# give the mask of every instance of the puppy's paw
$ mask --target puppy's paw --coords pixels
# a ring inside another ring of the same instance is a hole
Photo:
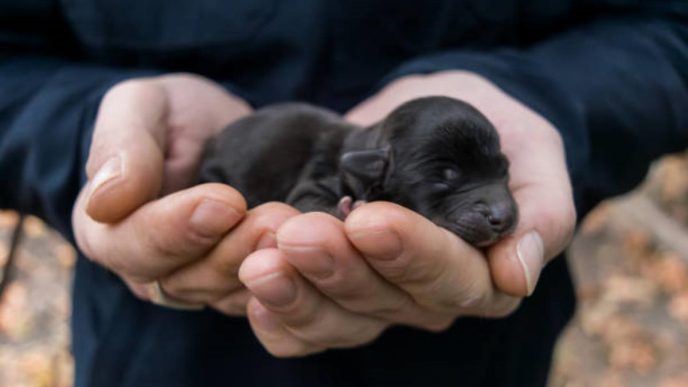
[[[353,208],[352,207],[353,200],[352,197],[347,195],[347,196],[342,197],[338,203],[335,214],[336,217],[343,221],[349,215]]]

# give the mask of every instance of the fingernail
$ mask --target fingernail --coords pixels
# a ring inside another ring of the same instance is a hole
[[[91,180],[91,192],[90,197],[92,197],[107,183],[122,175],[123,165],[122,157],[119,155],[115,155],[110,158],[104,163],[102,164],[100,168]]]
[[[247,286],[252,293],[264,304],[275,307],[280,307],[285,306],[293,302],[296,298],[296,284],[286,275],[282,273],[274,273],[248,281]]]
[[[536,231],[531,231],[521,238],[517,245],[517,256],[524,273],[529,297],[533,292],[537,283],[539,276],[544,264],[544,251],[542,238],[540,236]]]
[[[212,199],[204,199],[197,206],[190,219],[190,223],[199,234],[210,237],[216,237],[225,233],[233,226],[234,226],[240,217],[240,215],[234,208],[223,202]]]
[[[280,242],[279,248],[288,254],[288,260],[301,272],[306,276],[318,279],[324,279],[333,275],[335,270],[335,259],[320,248],[308,246],[302,246],[286,245]]]
[[[356,245],[363,250],[366,257],[382,260],[390,261],[400,256],[402,252],[402,246],[400,238],[394,231],[386,230],[363,230],[350,233],[349,237],[354,240]]]

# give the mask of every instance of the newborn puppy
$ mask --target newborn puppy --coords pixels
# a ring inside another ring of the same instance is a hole
[[[497,132],[488,120],[478,111],[464,102],[445,97],[425,97],[408,102],[400,106],[379,123],[363,128],[347,123],[337,113],[305,104],[284,104],[267,107],[229,126],[207,145],[200,176],[202,182],[224,182],[239,190],[245,196],[250,208],[267,201],[284,201],[303,211],[325,211],[343,218],[354,208],[368,201],[383,200],[395,202],[421,214],[475,246],[487,246],[514,229],[517,219],[517,207],[508,188],[508,161],[501,152]]]

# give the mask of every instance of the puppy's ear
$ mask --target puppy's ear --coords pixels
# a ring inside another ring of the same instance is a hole
[[[387,146],[386,148],[381,149],[354,151],[345,152],[340,158],[340,166],[344,171],[360,181],[365,185],[371,185],[382,181],[388,167],[390,150]]]

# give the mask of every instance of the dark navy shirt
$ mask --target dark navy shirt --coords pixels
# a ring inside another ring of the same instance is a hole
[[[652,159],[688,145],[688,1],[579,0],[349,0],[195,0],[5,0],[0,3],[0,207],[19,209],[40,216],[71,240],[70,211],[81,184],[95,113],[101,98],[111,85],[131,77],[180,71],[197,72],[215,80],[257,107],[278,101],[305,100],[343,112],[390,81],[403,75],[457,69],[478,72],[552,122],[563,136],[579,215],[603,198],[626,191],[639,182]],[[73,304],[73,348],[76,359],[76,383],[78,387],[210,386],[544,386],[555,339],[574,311],[574,298],[565,259],[557,259],[544,270],[536,291],[512,316],[502,319],[461,318],[445,333],[436,334],[402,327],[393,328],[368,346],[288,360],[273,358],[262,349],[243,318],[229,318],[212,311],[186,313],[163,309],[137,300],[114,274],[80,257],[76,270]]]

